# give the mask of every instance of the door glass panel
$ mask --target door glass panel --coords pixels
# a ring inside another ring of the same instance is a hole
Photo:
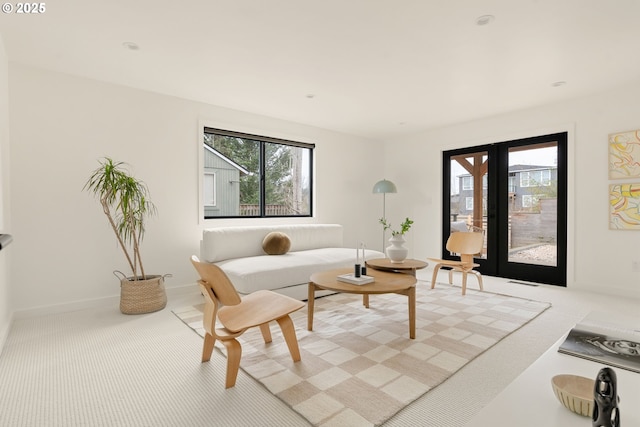
[[[450,231],[482,231],[485,235],[485,242],[482,254],[476,258],[486,258],[487,252],[487,211],[488,153],[483,151],[459,155],[450,158]]]
[[[508,261],[512,262],[550,266],[557,266],[557,218],[558,172],[557,161],[558,155],[557,142],[548,143],[509,148],[508,195],[509,206],[508,243]]]

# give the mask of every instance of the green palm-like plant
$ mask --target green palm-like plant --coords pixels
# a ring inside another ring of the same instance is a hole
[[[111,158],[105,157],[100,163],[100,167],[95,169],[83,188],[94,194],[99,200],[111,226],[125,255],[133,274],[133,280],[146,280],[146,277],[140,254],[140,245],[144,237],[146,217],[156,214],[156,209],[152,202],[148,200],[149,190],[144,183],[131,176],[129,172],[125,169],[126,163],[122,162],[114,162]]]

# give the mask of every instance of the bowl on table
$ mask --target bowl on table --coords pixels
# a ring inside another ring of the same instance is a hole
[[[595,380],[580,376],[565,374],[557,375],[552,378],[552,387],[555,394],[559,401],[568,409],[577,414],[584,416],[591,417],[594,405],[594,392]]]

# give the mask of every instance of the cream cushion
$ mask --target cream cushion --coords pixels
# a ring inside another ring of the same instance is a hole
[[[293,252],[278,256],[265,255],[243,258],[239,258],[222,261],[216,263],[226,273],[238,292],[246,294],[262,289],[277,290],[285,286],[304,284],[306,295],[306,288],[311,274],[319,271],[340,268],[352,268],[355,262],[355,250],[350,248],[322,248],[303,251]],[[368,249],[365,256],[369,259],[380,257],[381,253]]]

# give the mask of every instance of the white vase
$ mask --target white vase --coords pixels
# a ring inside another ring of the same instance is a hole
[[[397,234],[389,239],[391,246],[386,247],[386,253],[388,258],[390,259],[391,263],[403,263],[407,257],[408,253],[408,249],[404,247],[405,240],[402,234]]]

